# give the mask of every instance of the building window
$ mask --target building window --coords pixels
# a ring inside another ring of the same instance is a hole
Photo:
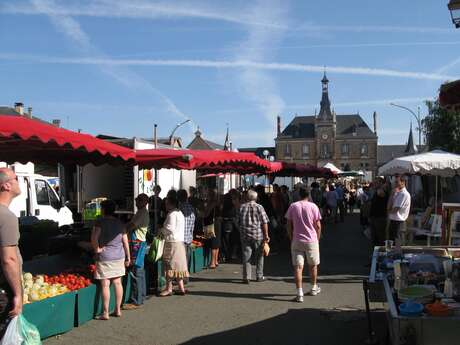
[[[285,147],[284,156],[287,157],[291,157],[291,144],[286,144]]]
[[[367,156],[368,154],[368,145],[366,144],[361,144],[360,151],[361,156]]]
[[[304,157],[308,157],[310,154],[310,146],[307,144],[303,144],[302,147],[302,156]]]
[[[321,144],[321,157],[324,158],[330,158],[331,153],[330,150],[330,145],[326,143],[322,143],[324,144]]]
[[[344,156],[348,156],[350,151],[350,145],[348,144],[342,144],[341,147],[341,155]]]

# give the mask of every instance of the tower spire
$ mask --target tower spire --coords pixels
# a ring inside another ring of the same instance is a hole
[[[227,128],[225,140],[224,145],[224,149],[225,151],[229,151],[230,150],[230,146],[231,144],[229,138],[229,125],[230,124],[226,123]]]
[[[322,98],[320,104],[320,110],[318,115],[318,119],[324,121],[332,121],[333,119],[333,115],[331,111],[331,107],[329,98],[328,93],[328,85],[329,81],[327,78],[326,74],[326,70],[325,68],[323,77],[321,81],[322,85]]]
[[[410,124],[410,128],[408,140],[406,148],[404,152],[405,153],[408,155],[418,154],[418,149],[414,142],[413,138],[412,127],[412,121]]]

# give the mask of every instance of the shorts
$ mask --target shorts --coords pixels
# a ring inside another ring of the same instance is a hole
[[[309,266],[316,266],[320,264],[320,260],[319,243],[317,242],[309,243],[305,243],[297,241],[293,241],[291,245],[291,250],[292,262],[293,266],[304,266],[305,257]]]

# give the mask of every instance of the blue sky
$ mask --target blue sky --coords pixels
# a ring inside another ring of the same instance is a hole
[[[199,125],[205,138],[223,143],[227,124],[235,147],[273,145],[276,115],[281,114],[283,127],[296,115],[312,115],[319,106],[323,66],[327,67],[332,105],[337,114],[360,113],[372,128],[372,113],[377,110],[380,144],[394,144],[406,142],[411,114],[388,104],[394,102],[425,114],[424,100],[436,97],[440,84],[460,76],[460,31],[452,26],[446,1],[423,0],[374,2],[366,0],[296,1],[292,0],[228,1],[203,1],[97,0],[91,1],[59,0],[11,0],[0,3],[0,71],[3,81],[0,104],[7,105],[20,101],[33,108],[33,113],[46,119],[60,118],[65,127],[90,133],[132,137],[151,137],[154,123],[158,124],[159,136],[168,136],[175,124],[189,117],[193,121],[176,132],[188,143]]]

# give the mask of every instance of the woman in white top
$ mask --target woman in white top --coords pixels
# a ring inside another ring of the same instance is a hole
[[[184,216],[178,208],[178,200],[174,197],[167,197],[165,203],[167,216],[162,229],[160,230],[165,239],[165,244],[163,254],[163,259],[165,274],[167,281],[165,289],[160,294],[161,297],[172,296],[172,280],[176,279],[178,284],[179,290],[176,294],[185,295],[185,291],[183,279],[189,276],[184,242],[185,222]]]

